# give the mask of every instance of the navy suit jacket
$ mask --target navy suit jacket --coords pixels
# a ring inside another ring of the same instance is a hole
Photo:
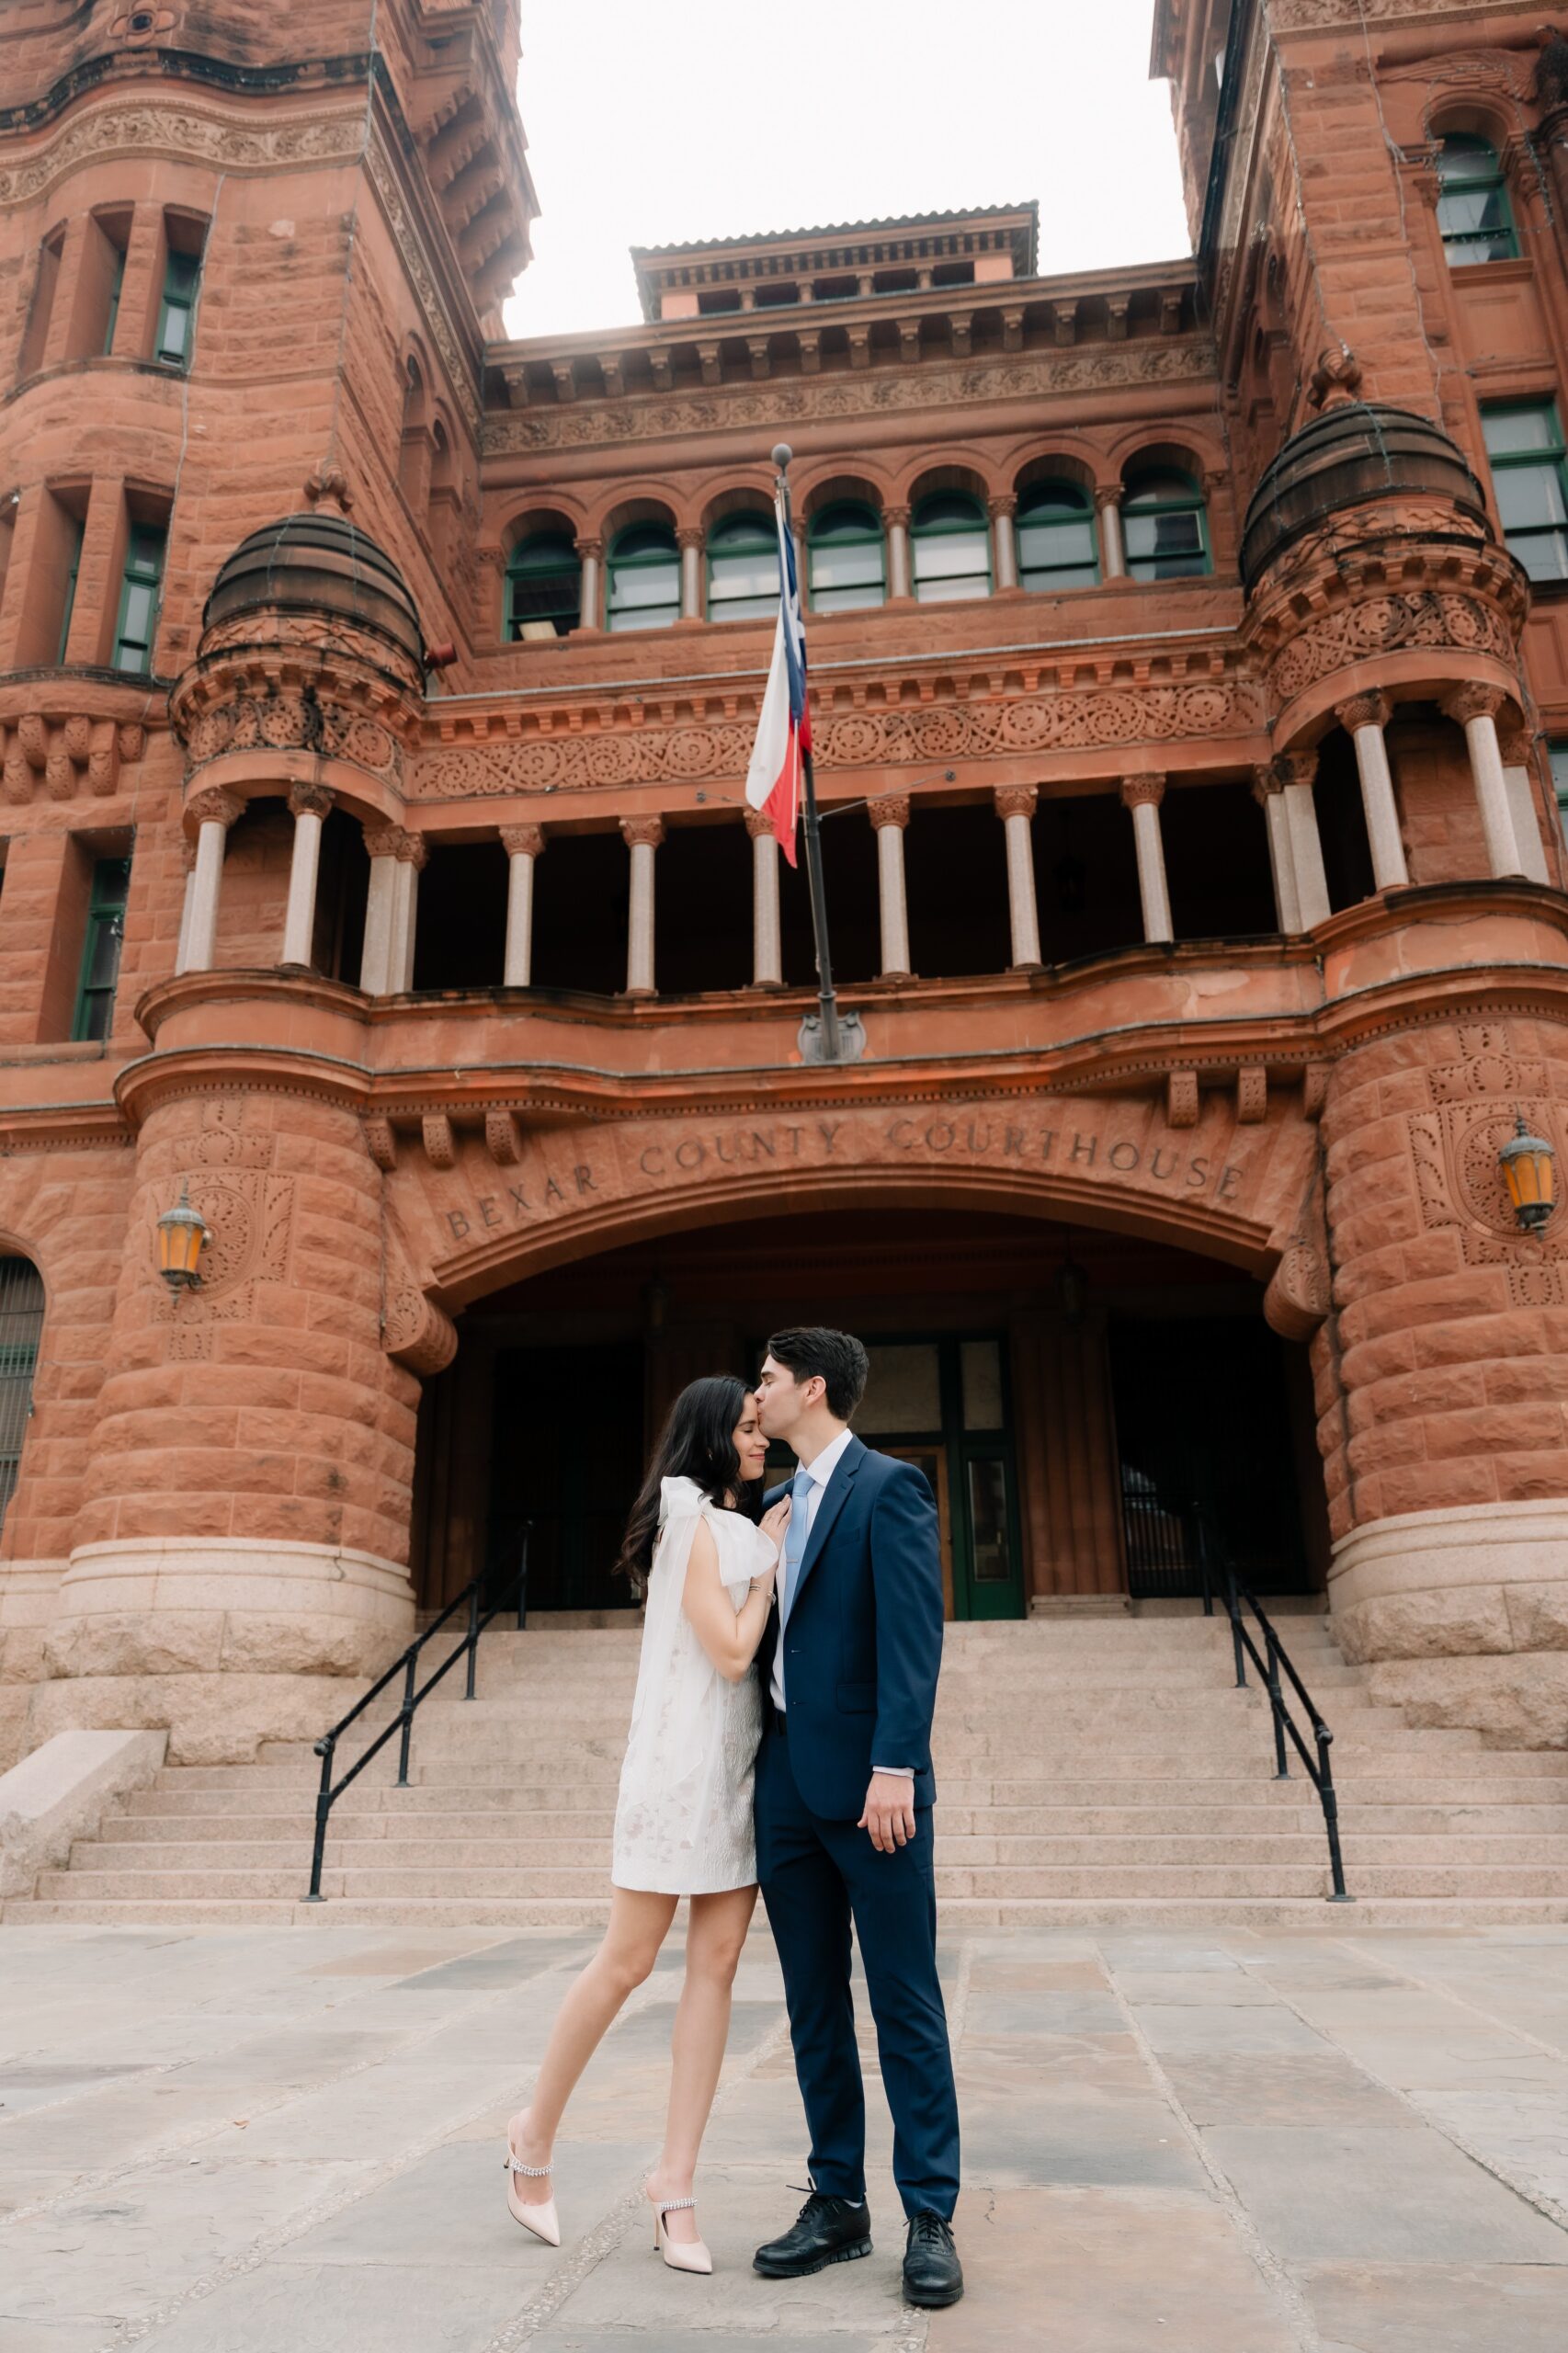
[[[914,1465],[872,1450],[852,1436],[818,1503],[783,1641],[790,1766],[801,1798],[812,1812],[825,1820],[858,1820],[874,1764],[914,1768],[915,1806],[935,1802],[930,1736],[943,1641],[944,1602],[937,1511],[929,1483]],[[767,1716],[772,1720],[768,1690],[781,1619],[774,1609],[756,1657]],[[767,1497],[770,1505],[789,1491],[782,1485]]]

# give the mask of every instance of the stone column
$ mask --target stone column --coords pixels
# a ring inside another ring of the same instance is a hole
[[[1297,934],[1302,929],[1289,819],[1284,798],[1284,785],[1271,766],[1261,766],[1254,769],[1253,795],[1265,813],[1278,929],[1287,936]]]
[[[1409,879],[1383,733],[1390,715],[1389,699],[1379,691],[1351,698],[1335,709],[1335,715],[1354,742],[1376,887],[1380,891],[1408,885]]]
[[[227,830],[241,815],[244,804],[235,795],[214,786],[198,793],[186,804],[185,822],[198,825],[196,860],[187,891],[187,921],[182,925],[183,955],[176,971],[206,971],[213,966]]]
[[[1120,517],[1120,484],[1096,486],[1094,495],[1099,529],[1100,563],[1102,577],[1107,580],[1127,576]]]
[[[290,790],[289,804],[295,824],[280,962],[286,966],[309,967],[312,962],[323,824],[334,802],[333,792],[319,784],[297,783]]]
[[[877,835],[881,978],[907,978],[911,972],[903,852],[903,831],[909,822],[910,802],[907,795],[888,795],[869,801],[867,813]]]
[[[538,824],[500,827],[500,836],[509,860],[508,893],[503,985],[526,988],[531,984],[532,917],[535,867],[545,847],[545,834]]]
[[[1017,585],[1014,519],[1017,504],[1016,496],[1009,493],[991,496],[987,502],[987,510],[993,524],[995,585],[998,591],[1014,589]]]
[[[1550,885],[1551,877],[1532,773],[1532,741],[1526,727],[1502,730],[1499,739],[1516,842],[1524,873],[1532,881]]]
[[[401,993],[412,984],[418,873],[428,855],[425,839],[394,825],[366,831],[365,841],[371,863],[360,981],[360,988],[374,996]]]
[[[195,873],[199,846],[195,840],[184,837],[181,845],[185,879],[175,967],[176,974],[183,973],[188,967],[188,958],[190,927],[195,900]]]
[[[753,986],[759,989],[783,986],[778,846],[770,817],[763,811],[747,807],[744,821],[753,849],[754,964]]]
[[[1274,773],[1280,779],[1301,929],[1308,932],[1328,918],[1331,910],[1312,790],[1317,763],[1316,751],[1280,756],[1273,764]]]
[[[620,830],[630,851],[631,873],[626,994],[631,997],[655,995],[655,852],[666,835],[663,819],[654,815],[620,820]]]
[[[680,617],[683,620],[696,620],[703,618],[702,553],[704,546],[704,535],[701,528],[688,526],[678,528],[676,535],[680,555],[680,575],[681,579]]]
[[[1142,774],[1122,779],[1120,798],[1132,815],[1145,941],[1152,943],[1170,942],[1174,937],[1166,881],[1159,813],[1165,788],[1165,778],[1159,774]]]
[[[884,507],[883,518],[888,542],[888,581],[890,599],[906,599],[912,595],[909,531],[911,510],[908,505],[895,505]]]
[[[601,591],[604,549],[603,538],[581,535],[574,542],[581,563],[579,633],[602,628]]]
[[[1028,784],[994,788],[994,805],[1004,824],[1005,833],[1011,940],[1011,962],[1013,969],[1037,970],[1042,962],[1033,859],[1031,822],[1038,803],[1038,789]]]
[[[1490,873],[1494,877],[1523,875],[1526,870],[1515,834],[1514,822],[1495,722],[1506,698],[1498,689],[1471,683],[1441,698],[1442,712],[1464,730],[1486,846]]]

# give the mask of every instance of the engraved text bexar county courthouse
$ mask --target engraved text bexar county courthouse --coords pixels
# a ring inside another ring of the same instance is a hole
[[[1063,277],[1031,202],[639,249],[640,324],[511,341],[502,323],[539,205],[517,108],[517,0],[13,0],[0,23],[0,1766],[65,1727],[168,1727],[171,1759],[218,1764],[321,1733],[437,1608],[532,1528],[535,1611],[623,1608],[608,1563],[653,1423],[688,1377],[746,1364],[782,1319],[846,1324],[873,1347],[864,1435],[922,1462],[938,1493],[952,1617],[1017,1620],[1196,1594],[1198,1497],[1226,1555],[1261,1593],[1322,1595],[1343,1649],[1409,1720],[1527,1750],[1568,1739],[1568,1212],[1522,1227],[1499,1155],[1519,1128],[1568,1158],[1568,51],[1531,0],[1158,0],[1151,65],[1173,97],[1195,257]],[[790,443],[835,972],[865,1052],[827,1068],[801,1050],[816,993],[807,892],[742,796],[777,610],[769,449]],[[194,1289],[162,1277],[158,1227],[183,1192],[210,1233]]]

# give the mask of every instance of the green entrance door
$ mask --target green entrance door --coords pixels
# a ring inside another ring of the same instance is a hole
[[[948,1615],[960,1619],[1018,1618],[1024,1615],[1022,1560],[1004,1340],[997,1335],[868,1342],[872,1374],[855,1427],[869,1445],[915,1462],[925,1472],[938,1501]]]
[[[612,1346],[530,1347],[503,1351],[495,1360],[490,1558],[497,1562],[514,1561],[524,1521],[531,1521],[528,1596],[529,1609],[631,1608],[633,1600],[624,1579],[611,1574],[628,1514],[642,1475],[643,1349],[640,1344]]]

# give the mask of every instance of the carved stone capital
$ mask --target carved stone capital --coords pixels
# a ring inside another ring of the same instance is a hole
[[[623,838],[630,848],[645,847],[656,849],[665,838],[665,829],[663,818],[657,815],[620,819],[619,826]]]
[[[867,813],[873,829],[878,831],[890,826],[901,831],[909,824],[911,803],[908,794],[887,794],[872,800],[867,803]]]
[[[748,805],[744,813],[744,820],[748,835],[754,841],[762,838],[774,839],[773,821],[766,810],[755,808]]]
[[[413,864],[417,870],[422,870],[427,862],[428,853],[428,840],[423,834],[411,833],[400,830],[400,837],[393,852],[399,861]]]
[[[1252,772],[1252,795],[1260,806],[1265,806],[1269,798],[1283,791],[1286,780],[1278,773],[1277,765],[1254,766]]]
[[[993,520],[1002,517],[1010,517],[1017,514],[1017,499],[1014,493],[995,493],[988,496],[986,502],[987,513]]]
[[[209,787],[193,795],[186,803],[183,819],[187,827],[217,823],[227,828],[233,825],[243,813],[244,803],[240,797],[221,787]]]
[[[1445,715],[1460,726],[1476,718],[1488,717],[1495,720],[1506,699],[1500,689],[1478,683],[1465,683],[1440,697],[1439,707]]]
[[[328,788],[315,782],[297,782],[290,787],[288,797],[288,803],[290,813],[297,817],[307,814],[324,820],[334,806],[335,795]]]
[[[705,534],[702,527],[694,525],[685,525],[676,527],[676,535],[677,548],[684,552],[689,551],[700,551],[705,544]]]
[[[536,824],[521,824],[499,827],[500,839],[508,856],[524,855],[536,859],[543,854],[546,845],[546,836],[542,827]]]
[[[1145,773],[1123,777],[1120,785],[1120,798],[1123,805],[1131,810],[1142,805],[1159,806],[1165,795],[1166,779],[1163,774]]]
[[[1374,690],[1353,697],[1335,706],[1335,715],[1342,726],[1352,734],[1366,727],[1387,727],[1391,715],[1391,706],[1388,697],[1381,691]]]
[[[575,538],[574,544],[575,551],[582,561],[597,561],[602,559],[605,551],[605,541],[601,536],[590,535],[582,535]]]
[[[1318,755],[1315,749],[1279,755],[1271,765],[1283,788],[1303,785],[1310,786],[1314,782],[1318,763]]]
[[[1122,483],[1119,481],[1095,484],[1093,497],[1096,512],[1103,514],[1107,508],[1119,508],[1122,496]]]
[[[911,504],[892,503],[884,506],[882,512],[884,524],[889,528],[908,529],[913,512]]]
[[[428,848],[426,837],[395,825],[364,829],[365,847],[371,859],[390,858],[412,864],[422,870],[427,859]]]
[[[1504,765],[1507,767],[1528,767],[1533,746],[1533,737],[1528,728],[1523,725],[1505,725],[1499,729],[1499,749]]]
[[[1032,818],[1037,809],[1039,797],[1038,788],[1031,785],[1010,785],[994,788],[994,803],[997,816],[1005,821],[1014,817]]]

